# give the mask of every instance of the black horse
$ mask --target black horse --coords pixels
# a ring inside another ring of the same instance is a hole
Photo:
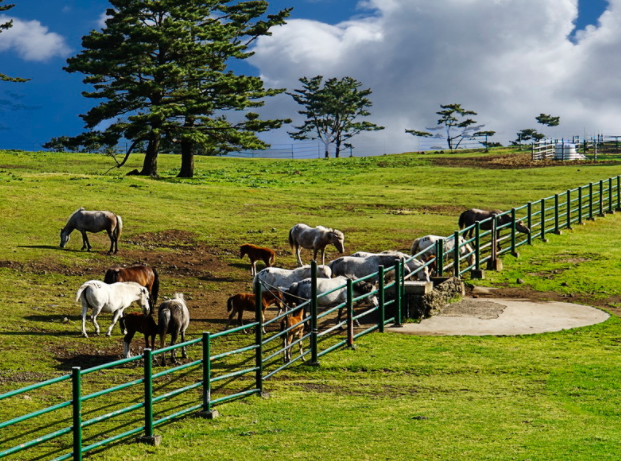
[[[497,226],[500,227],[513,222],[511,215],[505,214],[498,210],[492,210],[490,211],[478,209],[469,209],[460,214],[458,225],[459,224],[460,230],[472,226],[477,221],[481,222],[480,228],[483,230],[491,230],[493,219],[488,219],[491,218],[497,217]],[[514,223],[516,230],[523,233],[530,234],[530,230],[521,220]],[[472,238],[474,230],[474,227],[467,232],[468,238]],[[497,232],[498,238],[500,231]]]

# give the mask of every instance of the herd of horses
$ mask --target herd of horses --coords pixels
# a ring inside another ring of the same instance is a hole
[[[346,296],[345,284],[348,278],[354,280],[376,272],[379,266],[392,267],[396,260],[406,260],[409,256],[397,251],[389,250],[379,254],[362,252],[338,258],[325,265],[325,248],[331,243],[341,254],[345,252],[344,235],[341,231],[321,226],[313,227],[300,223],[290,229],[288,239],[292,251],[296,256],[298,267],[292,270],[273,267],[277,255],[272,249],[249,244],[240,245],[240,259],[249,256],[253,280],[259,280],[266,289],[263,293],[262,304],[263,317],[268,306],[276,304],[280,311],[310,298],[311,287],[310,266],[304,265],[301,256],[301,249],[312,250],[314,261],[320,252],[322,264],[318,267],[317,294],[328,293],[319,299],[319,307],[328,307],[343,303]],[[129,267],[114,266],[107,270],[103,281],[93,280],[86,282],[77,290],[76,301],[82,303],[82,335],[87,338],[86,317],[89,310],[96,334],[100,331],[96,318],[101,313],[112,313],[112,322],[106,333],[109,337],[118,320],[124,335],[124,357],[131,357],[130,343],[137,332],[144,334],[146,347],[154,348],[155,335],[160,337],[160,348],[164,347],[166,336],[171,334],[171,346],[180,338],[183,343],[190,320],[190,315],[182,293],[176,293],[173,298],[165,301],[158,307],[157,324],[153,318],[159,292],[159,276],[154,268],[144,265],[137,265]],[[86,233],[106,231],[111,241],[108,254],[118,252],[118,242],[122,229],[122,217],[107,211],[87,211],[81,208],[71,215],[61,233],[60,247],[64,248],[73,229],[82,233],[83,249],[91,250]],[[453,257],[455,245],[454,238],[428,235],[415,240],[410,249],[411,255],[418,255],[420,259],[412,259],[405,267],[406,271],[417,271],[420,280],[430,280],[426,262],[435,256],[437,240],[443,240],[447,257]],[[496,218],[497,227],[514,222],[511,217],[496,210],[469,209],[460,215],[458,223],[461,230],[479,222],[482,230],[492,230],[492,218]],[[227,310],[230,314],[225,330],[237,314],[239,326],[243,325],[243,311],[255,312],[256,300],[254,293],[238,293],[227,299]],[[301,338],[303,333],[302,312],[286,315],[281,324],[282,330],[287,332],[283,339],[285,363],[291,359],[290,347],[296,337]],[[353,286],[356,297],[373,292],[377,279],[369,282],[354,281]],[[472,248],[460,237],[460,255],[473,258]],[[143,312],[124,315],[124,310],[136,301]],[[520,232],[531,233],[522,221],[515,221],[515,229]],[[262,260],[266,267],[257,273],[255,264]],[[377,298],[372,295],[367,301],[377,305]],[[174,348],[170,358],[176,363]],[[341,314],[340,309],[336,320],[339,324]],[[187,357],[184,347],[182,357]],[[165,366],[165,356],[160,360]],[[301,354],[303,344],[299,341]]]

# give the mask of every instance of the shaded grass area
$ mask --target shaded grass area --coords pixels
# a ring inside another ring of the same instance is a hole
[[[110,160],[96,154],[0,153],[0,212],[4,215],[0,257],[0,345],[3,351],[0,387],[4,391],[68,373],[72,366],[88,367],[119,359],[123,339],[117,328],[112,338],[79,336],[81,321],[74,299],[76,289],[87,279],[100,278],[109,264],[145,261],[163,268],[163,295],[185,291],[194,315],[190,338],[207,329],[218,331],[225,321],[212,310],[231,292],[249,289],[248,266],[237,258],[238,245],[249,242],[276,248],[279,266],[294,267],[286,240],[288,229],[297,222],[333,226],[345,231],[347,254],[360,250],[407,249],[413,239],[429,233],[447,235],[454,231],[460,211],[473,207],[506,209],[619,173],[616,165],[567,165],[535,169],[492,169],[434,165],[432,155],[406,154],[379,158],[299,161],[198,158],[196,179],[174,179],[178,157],[160,157],[161,180],[122,176],[117,170],[106,174]],[[281,456],[302,459],[610,459],[618,444],[619,320],[614,317],[601,325],[551,334],[510,338],[423,338],[373,334],[360,340],[356,351],[341,351],[322,358],[320,368],[295,367],[265,383],[271,399],[249,398],[220,406],[223,418],[213,421],[188,418],[156,428],[165,437],[161,448],[123,443],[95,455],[102,459],[139,459],[151,452],[164,459],[194,458],[265,459]],[[568,300],[607,306],[613,313],[621,302],[621,255],[613,238],[621,222],[618,214],[549,237],[549,242],[520,247],[521,258],[505,257],[503,273],[486,272],[485,285],[521,287],[567,295]],[[113,210],[124,217],[125,227],[118,256],[107,256],[108,240],[103,234],[91,237],[95,252],[80,252],[80,237],[76,233],[65,251],[58,248],[59,231],[70,214],[79,207]],[[42,393],[1,405],[0,420],[70,398],[66,387],[56,386]],[[129,367],[92,376],[85,385],[91,391],[140,377],[141,367]],[[86,435],[95,441],[123,428],[123,424],[141,425],[140,412],[94,427]],[[140,399],[139,387],[123,397],[98,400],[85,409],[91,417]],[[217,352],[246,345],[253,337],[240,334],[222,339],[215,347]],[[181,405],[200,402],[200,391],[194,391],[160,408],[164,415]],[[253,384],[250,376],[243,380],[223,383],[214,396],[235,392]],[[216,373],[252,362],[251,353],[216,366]],[[66,437],[22,458],[31,460],[70,441]],[[178,386],[201,379],[195,371],[173,379]],[[479,152],[441,156],[445,159],[487,158]],[[34,432],[34,425],[25,422],[21,440]],[[14,435],[3,430],[0,447]],[[139,167],[141,158],[135,157],[128,169]],[[198,264],[198,251],[210,252]],[[192,360],[199,350],[190,350]]]

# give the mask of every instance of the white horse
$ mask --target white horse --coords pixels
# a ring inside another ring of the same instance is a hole
[[[333,244],[339,253],[344,253],[344,234],[340,231],[319,226],[312,228],[305,224],[299,223],[292,227],[289,232],[289,243],[292,250],[294,250],[297,258],[298,266],[303,266],[300,254],[301,248],[314,250],[313,259],[316,260],[317,252],[321,250],[322,261],[322,265],[325,265],[325,247],[329,244]]]
[[[92,280],[85,283],[78,289],[76,297],[76,302],[81,301],[82,307],[82,336],[88,337],[85,326],[86,322],[86,317],[88,309],[92,309],[91,318],[97,335],[101,331],[95,318],[101,313],[113,313],[112,323],[106,332],[106,336],[110,336],[114,326],[125,310],[132,302],[137,301],[145,314],[149,313],[150,309],[148,289],[134,282],[119,282],[111,284],[106,284],[97,280]]]
[[[166,336],[169,332],[171,336],[171,347],[176,343],[178,336],[181,336],[181,343],[185,343],[185,334],[190,322],[190,314],[186,304],[182,293],[175,293],[173,298],[165,301],[159,306],[158,313],[158,317],[160,344],[160,348],[164,347]],[[175,349],[171,349],[171,359],[173,363],[177,363]],[[182,345],[182,358],[187,358],[186,347]],[[166,365],[165,354],[162,354],[161,361],[162,366]]]
[[[446,237],[435,235],[428,235],[415,240],[413,241],[411,248],[411,255],[417,255],[423,251],[425,252],[418,256],[422,260],[429,258],[431,256],[436,256],[436,243],[442,239],[444,242],[444,254],[447,260],[449,259],[453,259],[454,255],[455,242],[454,236]],[[460,236],[459,239],[459,251],[460,257],[468,255],[468,264],[472,265],[474,262],[474,256],[472,247],[468,244],[465,243],[465,239]]]
[[[64,228],[61,229],[60,236],[61,240],[60,247],[64,249],[70,238],[70,234],[76,229],[81,232],[83,240],[82,250],[86,249],[90,252],[91,248],[86,232],[97,233],[104,230],[107,232],[111,243],[108,254],[118,252],[118,240],[121,234],[123,224],[121,217],[108,211],[86,211],[82,207],[73,213],[68,220]]]

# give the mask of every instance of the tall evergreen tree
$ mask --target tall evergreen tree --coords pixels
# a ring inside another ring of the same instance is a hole
[[[245,59],[251,55],[247,47],[259,36],[270,35],[270,28],[284,23],[290,9],[266,16],[268,1],[196,0],[109,0],[113,7],[107,10],[106,28],[83,37],[83,52],[69,59],[65,71],[85,73],[84,83],[92,85],[93,90],[82,92],[85,97],[104,100],[82,116],[90,132],[75,138],[83,143],[85,138],[96,138],[100,144],[113,144],[123,137],[133,143],[119,166],[123,165],[135,146],[145,141],[147,146],[141,175],[157,176],[157,158],[163,139],[181,145],[182,161],[180,176],[189,177],[193,175],[193,154],[196,146],[213,153],[241,148],[259,148],[268,146],[256,137],[256,133],[282,126],[283,120],[261,120],[256,113],[248,112],[239,121],[230,121],[222,111],[243,111],[263,105],[262,99],[285,91],[265,88],[259,77],[237,75],[226,69],[231,59]],[[112,123],[102,132],[95,130],[102,122]]]
[[[13,82],[26,82],[27,79],[12,77],[8,77],[7,75],[0,73],[0,81]],[[0,33],[12,27],[12,20],[0,24]],[[5,5],[0,5],[0,11],[7,11],[14,7],[14,4],[9,4]],[[0,3],[2,3],[6,0],[0,0]]]
[[[297,112],[307,117],[303,125],[294,127],[297,131],[288,133],[292,138],[300,140],[313,139],[320,139],[325,148],[325,157],[329,159],[329,149],[331,145],[335,144],[335,157],[340,157],[341,147],[344,142],[363,131],[377,131],[385,128],[366,121],[354,121],[358,118],[371,115],[367,108],[373,105],[367,97],[373,92],[369,89],[359,90],[361,83],[350,77],[345,77],[340,80],[334,78],[327,80],[322,87],[323,76],[317,76],[311,79],[304,77],[299,80],[303,85],[303,89],[297,89],[292,93],[287,93],[299,104],[304,106],[305,110]]]

